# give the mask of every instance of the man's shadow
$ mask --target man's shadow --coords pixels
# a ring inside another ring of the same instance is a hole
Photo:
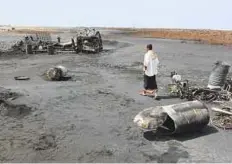
[[[145,132],[143,135],[143,137],[149,141],[163,141],[176,140],[183,142],[184,141],[190,140],[201,137],[216,133],[219,131],[214,127],[210,126],[207,126],[201,130],[199,130],[195,132],[191,132],[178,134],[168,135],[163,135],[159,132],[155,133],[150,131],[151,132]]]

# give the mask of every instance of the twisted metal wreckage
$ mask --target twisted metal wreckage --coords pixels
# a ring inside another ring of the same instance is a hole
[[[77,53],[84,52],[84,53],[88,52],[97,53],[101,52],[103,49],[103,45],[101,36],[100,32],[95,30],[96,29],[90,29],[86,28],[81,32],[76,32],[75,36],[71,38],[69,42],[60,43],[61,39],[62,38],[58,37],[56,42],[52,40],[51,34],[46,32],[42,32],[29,35],[26,35],[22,40],[18,41],[10,47],[9,51],[14,52],[16,51],[25,52],[28,54],[37,53],[42,53],[46,52],[51,55],[55,53],[55,51],[60,52],[66,51],[65,52],[69,51]]]
[[[231,106],[232,102],[231,100],[232,96],[232,79],[228,79],[227,76],[229,72],[230,66],[229,64],[220,61],[215,63],[215,66],[212,71],[209,78],[208,86],[204,88],[198,87],[191,87],[188,80],[181,80],[181,76],[175,72],[171,72],[171,78],[173,83],[168,85],[168,90],[171,95],[175,95],[182,99],[186,99],[189,101],[182,103],[164,106],[153,107],[145,109],[136,115],[134,119],[134,123],[140,128],[144,131],[151,131],[155,133],[155,134],[170,135],[178,133],[198,131],[205,127],[211,120],[211,124],[219,128],[226,129],[232,129],[232,110]],[[220,103],[221,108],[209,106],[214,103]],[[214,112],[210,112],[211,109]]]
[[[59,42],[54,44],[53,45],[55,49],[65,51],[75,51],[76,53],[83,52],[91,52],[98,53],[102,51],[103,49],[103,45],[101,36],[100,32],[95,30],[96,29],[84,29],[84,31],[79,31],[74,38],[72,38],[70,42],[62,43]]]
[[[177,96],[182,99],[187,99],[188,101],[197,100],[203,101],[209,103],[217,100],[220,101],[229,101],[231,98],[232,93],[231,91],[232,81],[231,79],[227,79],[225,83],[222,87],[222,89],[211,89],[206,87],[206,88],[191,86],[190,85],[188,80],[180,81],[175,82],[177,83],[172,84],[168,84],[168,90],[171,95],[173,95]]]
[[[214,66],[213,70],[210,75],[208,85],[206,88],[190,86],[189,81],[187,80],[181,81],[180,77],[177,81],[175,77],[178,74],[175,72],[171,72],[171,79],[172,77],[174,83],[168,85],[169,93],[172,94],[179,96],[182,99],[186,99],[190,101],[194,100],[199,100],[208,103],[218,100],[219,101],[228,101],[231,99],[232,93],[232,79],[227,78],[227,76],[229,72],[230,66],[226,63],[219,61],[215,63],[215,68]]]

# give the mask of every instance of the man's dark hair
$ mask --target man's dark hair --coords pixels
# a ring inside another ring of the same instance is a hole
[[[148,50],[152,50],[152,44],[148,44],[147,47]]]

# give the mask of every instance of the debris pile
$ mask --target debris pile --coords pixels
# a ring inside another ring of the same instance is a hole
[[[17,40],[11,41],[10,42],[2,41],[0,43],[0,51],[1,53],[16,52],[26,52],[26,45],[30,45],[32,46],[32,50],[34,53],[39,52],[47,52],[47,46],[51,44],[53,44],[50,33],[42,32],[41,33],[29,34],[25,35],[24,37]]]
[[[212,108],[213,114],[211,121],[212,124],[217,127],[225,130],[229,130],[232,129],[232,110],[231,105],[232,107],[232,101],[216,101],[212,103],[215,104],[216,107],[214,107]]]
[[[223,113],[215,113],[215,115],[212,119],[212,121],[213,125],[214,125],[219,128],[226,130],[232,129],[232,115],[227,114]],[[229,108],[225,109],[227,108],[224,108],[225,111],[232,112],[232,110]]]
[[[5,55],[14,54],[12,55],[18,54],[22,54],[23,52],[20,47],[21,47],[21,41],[9,41],[11,42],[7,41],[0,41],[0,55],[4,54]]]
[[[17,45],[17,41],[12,41],[8,42],[4,41],[0,41],[0,51],[3,52],[11,51],[14,45]]]
[[[42,33],[38,33],[27,35],[25,35],[23,39],[17,44],[14,47],[19,49],[24,52],[27,52],[27,45],[30,45],[31,47],[31,51],[34,53],[43,52],[47,52],[47,47],[52,44],[53,44],[51,37],[51,34],[44,32],[40,32]]]
[[[192,86],[190,85],[188,80],[182,80],[184,81],[179,80],[177,81],[173,81],[174,74],[175,75],[177,75],[177,73],[173,72],[171,72],[172,81],[173,83],[172,84],[168,84],[168,91],[170,95],[174,95],[179,97],[182,99],[186,99],[190,101],[194,100],[198,100],[203,101],[209,103],[217,100],[220,101],[228,101],[230,100],[232,95],[231,88],[232,82],[231,80],[227,80],[225,79],[227,76],[229,67],[227,65],[226,69],[226,76],[222,78],[219,79],[221,79],[219,82],[220,84],[217,83],[216,85],[220,85],[221,86],[209,85],[211,86],[209,87],[200,87]],[[225,72],[220,72],[222,73],[217,75],[217,76],[222,77],[221,74],[224,74]],[[211,82],[210,84],[212,84],[213,83],[212,76],[210,76]]]
[[[152,132],[170,135],[172,134],[185,132],[192,131],[196,131],[204,127],[209,123],[210,117],[209,109],[216,113],[211,119],[212,124],[220,128],[227,129],[232,129],[232,104],[226,107],[219,108],[215,107],[209,107],[205,104],[211,104],[217,102],[231,102],[232,94],[232,79],[227,79],[228,73],[229,73],[230,65],[224,62],[219,61],[214,68],[210,75],[209,79],[209,83],[207,87],[196,87],[190,86],[188,79],[183,81],[180,75],[175,72],[171,72],[171,76],[172,84],[168,84],[168,91],[170,95],[175,95],[183,99],[187,99],[188,102],[166,106],[159,106],[145,109],[134,117],[134,122],[137,126],[145,131],[152,131]]]
[[[211,90],[207,88],[198,88],[190,90],[192,91],[192,95],[194,98],[195,99],[203,101],[209,103],[215,101],[229,101],[231,97],[231,93],[221,90]]]
[[[42,32],[38,33],[25,35],[23,39],[20,39],[16,41],[11,42],[13,43],[0,42],[0,53],[15,52],[23,52],[28,54],[37,53],[47,53],[51,55],[54,54],[55,51],[60,52],[65,51],[69,51],[77,53],[82,52],[89,53],[87,52],[97,53],[101,52],[103,49],[103,45],[101,36],[100,32],[95,30],[96,29],[91,29],[85,28],[85,29],[77,31],[73,37],[72,38],[71,37],[69,42],[61,43],[62,38],[58,37],[56,41],[52,41],[51,34],[46,32]]]

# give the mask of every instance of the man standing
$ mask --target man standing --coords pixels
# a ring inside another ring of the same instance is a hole
[[[147,46],[147,52],[144,56],[144,90],[140,93],[143,95],[154,95],[156,99],[157,95],[157,91],[158,89],[156,80],[156,76],[158,73],[158,68],[159,62],[157,54],[152,50],[152,46],[153,45],[149,44]]]

